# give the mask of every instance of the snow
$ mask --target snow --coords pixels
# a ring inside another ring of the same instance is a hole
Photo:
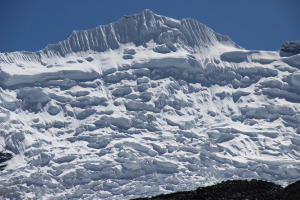
[[[139,14],[124,17],[117,22],[85,31],[76,31],[66,40],[37,52],[0,53],[0,137],[2,149],[13,154],[13,158],[7,162],[7,166],[0,176],[0,188],[17,189],[2,195],[19,199],[29,199],[35,197],[42,199],[128,199],[136,197],[196,188],[229,179],[254,178],[272,181],[284,185],[300,178],[300,164],[299,143],[300,123],[299,72],[296,64],[298,57],[281,58],[277,52],[259,51],[247,51],[238,46],[227,37],[214,32],[204,25],[192,19],[176,20],[155,14],[148,9]]]

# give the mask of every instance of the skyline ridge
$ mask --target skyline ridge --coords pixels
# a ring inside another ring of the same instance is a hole
[[[0,36],[0,52],[29,51],[37,51],[43,48],[48,44],[54,44],[67,38],[70,34],[72,30],[83,30],[90,29],[102,24],[107,24],[118,19],[121,16],[139,12],[147,8],[157,13],[177,19],[188,18],[193,18],[202,23],[207,25],[215,31],[229,36],[238,44],[246,49],[253,50],[268,50],[277,51],[285,41],[294,41],[299,40],[300,31],[298,19],[299,15],[296,8],[299,7],[299,1],[292,0],[283,2],[276,0],[271,3],[258,1],[244,2],[233,0],[224,2],[220,1],[204,2],[193,2],[185,3],[176,0],[171,2],[167,1],[162,2],[154,1],[150,3],[144,2],[140,2],[135,0],[118,2],[118,7],[116,7],[114,2],[107,2],[89,1],[87,4],[77,0],[72,1],[72,4],[55,0],[47,4],[34,0],[24,2],[15,0],[11,1],[1,1],[0,14]]]

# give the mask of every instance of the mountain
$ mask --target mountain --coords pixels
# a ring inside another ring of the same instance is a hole
[[[68,39],[36,52],[22,52],[0,53],[0,134],[1,144],[0,164],[1,173],[0,196],[10,199],[127,199],[193,189],[213,184],[227,179],[260,179],[284,185],[294,182],[300,177],[300,135],[300,89],[300,56],[297,52],[297,43],[287,43],[278,51],[260,51],[246,50],[236,44],[228,37],[215,32],[206,26],[192,19],[178,20],[158,15],[148,9],[138,14],[123,17],[116,22],[85,31],[74,31]]]

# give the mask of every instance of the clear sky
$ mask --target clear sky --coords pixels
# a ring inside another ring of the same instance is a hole
[[[82,30],[94,28],[99,25],[103,25],[117,20],[123,16],[138,13],[147,8],[158,14],[178,19],[187,18],[193,18],[205,24],[218,33],[229,35],[231,39],[244,48],[254,50],[278,50],[281,45],[284,41],[300,40],[300,0],[0,0],[0,52],[7,52],[23,50],[32,51],[36,51],[42,49],[48,44],[53,44],[65,39],[71,34],[72,30]]]

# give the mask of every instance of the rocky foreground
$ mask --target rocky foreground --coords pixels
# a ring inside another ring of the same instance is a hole
[[[158,196],[147,198],[138,198],[134,200],[145,200],[149,199],[154,200],[209,200],[266,200],[300,200],[300,181],[291,184],[284,188],[281,186],[270,182],[252,179],[251,181],[245,180],[234,180],[224,181],[218,184],[212,186],[204,187],[200,187],[193,191],[189,191],[179,192],[168,194],[163,194]]]

